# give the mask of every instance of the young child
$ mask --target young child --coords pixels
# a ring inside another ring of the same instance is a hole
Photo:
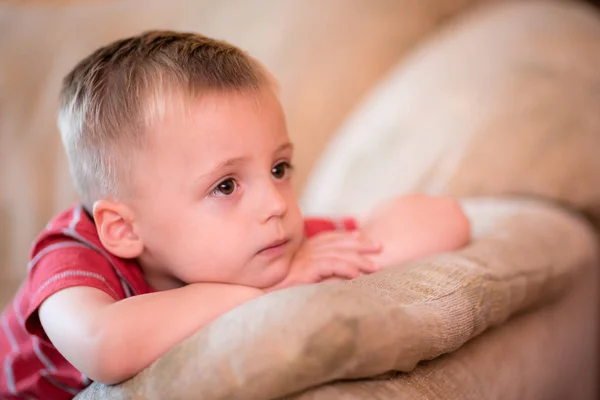
[[[98,50],[80,62],[64,80],[58,124],[81,202],[55,217],[34,242],[26,280],[2,316],[0,335],[0,399],[70,399],[94,380],[113,385],[134,376],[176,344],[222,314],[247,301],[271,291],[296,285],[351,278],[376,271],[382,266],[464,246],[469,241],[469,224],[457,203],[450,199],[414,195],[396,199],[359,224],[353,219],[303,219],[290,182],[293,153],[274,81],[261,65],[236,47],[195,34],[154,31],[115,42]]]

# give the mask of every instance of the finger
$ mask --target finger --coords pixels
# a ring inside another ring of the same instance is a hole
[[[356,230],[355,232],[329,232],[315,239],[311,244],[315,252],[329,249],[346,250],[352,250],[364,253],[379,253],[382,249],[382,245],[366,237]]]
[[[371,264],[374,269],[375,259],[381,252],[381,248],[376,251],[361,251],[360,248],[354,247],[332,247],[324,247],[311,250],[311,257],[313,260],[333,258],[340,258],[358,264],[365,264],[367,269]]]
[[[319,272],[322,278],[338,277],[342,278],[353,279],[361,276],[361,271],[353,264],[338,258],[327,258],[319,260],[318,264]]]
[[[330,259],[336,259],[350,264],[359,270],[360,272],[369,274],[381,270],[380,265],[375,262],[371,259],[355,251],[339,251],[324,257]]]
[[[383,243],[380,241],[374,239],[367,236],[363,232],[356,231],[357,244],[355,250],[361,253],[367,254],[371,254],[380,253],[383,249]]]

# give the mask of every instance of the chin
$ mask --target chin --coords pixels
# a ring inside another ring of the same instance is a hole
[[[290,261],[286,259],[279,260],[275,263],[268,266],[264,269],[257,283],[256,287],[261,289],[268,288],[277,284],[286,278],[289,271]]]

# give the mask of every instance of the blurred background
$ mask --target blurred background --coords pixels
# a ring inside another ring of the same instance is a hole
[[[195,31],[232,42],[259,59],[274,73],[282,86],[282,101],[288,120],[289,131],[297,149],[297,172],[295,184],[300,196],[307,198],[306,190],[317,162],[332,138],[361,118],[357,108],[374,93],[383,90],[389,73],[402,67],[408,58],[418,57],[421,44],[443,36],[457,24],[480,10],[511,0],[171,0],[104,0],[0,1],[0,305],[6,301],[24,276],[30,243],[52,215],[76,200],[55,122],[58,92],[62,78],[77,61],[99,46],[118,38],[145,30],[159,28]],[[414,110],[424,120],[434,117],[419,110]],[[443,70],[448,66],[442,58],[435,68]],[[470,52],[470,63],[483,62]],[[520,19],[515,27],[527,25],[527,19]],[[549,46],[554,38],[549,38],[539,46]],[[556,3],[575,3],[575,0],[555,0]],[[487,57],[485,62],[493,64],[495,59]],[[430,101],[439,101],[434,94]],[[490,39],[489,47],[496,44]]]

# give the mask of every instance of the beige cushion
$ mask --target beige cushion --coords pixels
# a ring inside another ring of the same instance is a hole
[[[376,380],[368,380],[330,384],[311,389],[297,396],[289,396],[288,400],[353,400],[376,399],[411,400],[477,400],[486,399],[598,400],[598,361],[598,298],[600,265],[594,265],[579,276],[576,284],[565,297],[535,312],[522,315],[464,345],[457,351],[421,365],[410,374],[387,374]]]
[[[600,16],[597,10],[584,4],[565,2],[508,2],[461,15],[460,20],[440,31],[392,71],[335,136],[307,184],[303,205],[308,213],[362,213],[374,206],[380,199],[399,193],[415,191],[452,194],[459,196],[517,194],[551,198],[590,214],[600,223],[600,97],[597,92],[600,84]]]
[[[95,384],[78,399],[126,399],[135,394],[137,399],[273,399],[337,379],[369,377],[391,370],[411,371],[419,361],[431,359],[456,349],[488,328],[502,324],[514,313],[547,301],[564,292],[578,275],[598,263],[596,237],[583,221],[556,208],[531,202],[493,200],[475,200],[467,205],[477,234],[472,245],[455,253],[431,257],[342,284],[297,287],[264,296],[226,314],[175,348],[133,379],[117,387],[108,387]]]

